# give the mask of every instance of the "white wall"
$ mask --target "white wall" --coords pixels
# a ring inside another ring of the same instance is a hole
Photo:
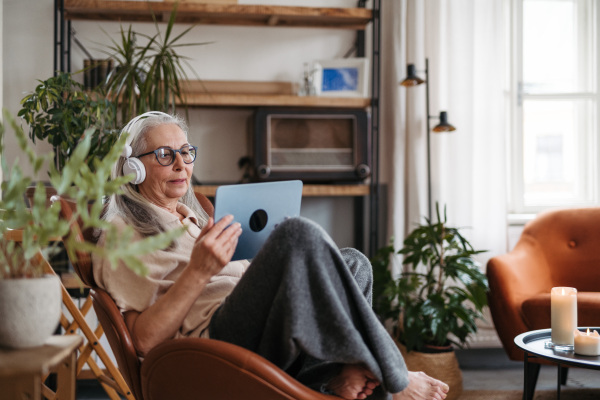
[[[53,75],[53,0],[38,1],[34,0],[5,0],[3,4],[2,77],[2,103],[15,117],[20,107],[20,101],[26,92],[32,91],[36,85],[36,79],[45,79]],[[12,135],[7,135],[6,140],[7,150],[5,156],[10,166],[17,157],[24,161]],[[37,147],[38,152],[47,152],[51,147],[40,143]],[[26,173],[30,173],[31,169],[27,164],[19,163]],[[41,180],[46,176],[43,172]]]
[[[192,66],[202,80],[299,81],[304,62],[343,56],[352,46],[356,32],[332,29],[271,28],[215,26],[196,26],[186,37],[186,42],[213,42],[207,45],[186,49],[182,52],[190,57]],[[23,96],[34,89],[38,79],[46,79],[53,75],[53,0],[4,0],[3,23],[3,103],[15,116],[20,107],[19,103]],[[195,176],[203,182],[235,182],[242,176],[237,167],[237,160],[247,152],[246,123],[253,110],[241,108],[235,109],[209,108],[190,110],[190,140],[201,148],[194,170]],[[340,246],[354,245],[352,198],[313,198],[304,200],[302,214],[319,222],[329,231]],[[72,21],[77,37],[92,55],[99,58],[104,57],[102,50],[110,42],[107,34],[118,39],[120,23],[97,21]],[[240,0],[239,3],[249,3],[344,7],[355,7],[356,0],[338,0],[254,1]],[[72,43],[72,71],[80,70],[87,55]],[[9,165],[20,155],[13,138],[7,138],[8,151],[6,157]],[[152,23],[135,23],[134,30],[147,33],[155,31]],[[46,143],[37,144],[37,152],[46,152],[51,149]],[[181,32],[188,25],[177,25],[176,33]],[[27,173],[30,166],[20,164]],[[45,180],[45,171],[37,179]],[[122,23],[125,30],[130,23]]]

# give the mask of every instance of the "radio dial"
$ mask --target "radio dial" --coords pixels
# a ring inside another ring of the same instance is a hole
[[[269,166],[265,165],[261,165],[257,167],[257,173],[258,177],[264,179],[269,177],[271,172],[271,170]]]
[[[364,164],[359,164],[356,168],[355,170],[357,175],[361,178],[365,178],[369,177],[371,173],[370,168],[368,165]]]

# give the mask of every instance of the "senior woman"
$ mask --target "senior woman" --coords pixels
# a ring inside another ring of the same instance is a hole
[[[137,233],[137,239],[185,225],[187,231],[167,248],[142,258],[149,271],[148,276],[139,276],[123,265],[111,266],[103,259],[94,259],[94,275],[98,284],[109,292],[123,313],[138,353],[142,357],[156,345],[170,338],[191,337],[208,337],[240,345],[263,356],[307,385],[346,399],[382,398],[405,399],[444,399],[448,386],[422,373],[408,372],[397,347],[371,310],[371,267],[366,257],[354,249],[338,249],[322,228],[304,218],[292,218],[279,225],[253,261],[230,261],[242,230],[230,215],[215,223],[197,202],[190,183],[197,148],[188,142],[186,125],[182,119],[160,112],[149,112],[135,118],[122,130],[129,133],[127,148],[113,169],[113,177],[134,173],[135,179],[124,187],[124,193],[109,198],[105,218],[118,227],[133,226]]]

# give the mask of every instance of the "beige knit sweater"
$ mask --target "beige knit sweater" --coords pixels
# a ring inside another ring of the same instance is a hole
[[[176,210],[186,217],[183,222],[188,228],[186,232],[177,239],[175,248],[167,251],[159,251],[140,257],[148,269],[147,276],[139,276],[124,265],[119,265],[113,269],[106,260],[98,257],[93,257],[94,277],[98,286],[106,290],[112,297],[122,312],[133,310],[141,312],[149,307],[168,290],[178,278],[189,262],[194,243],[200,233],[200,229],[192,211],[186,206],[179,203]],[[212,277],[210,281],[200,294],[174,337],[208,337],[207,327],[213,314],[221,303],[231,292],[249,265],[248,260],[229,262],[218,274]],[[166,227],[180,227],[182,222],[174,215],[159,207],[152,206]],[[125,227],[125,223],[120,217],[116,217],[111,222],[120,228]],[[104,243],[104,238],[101,234],[99,244]],[[134,240],[140,240],[141,236],[137,234]]]

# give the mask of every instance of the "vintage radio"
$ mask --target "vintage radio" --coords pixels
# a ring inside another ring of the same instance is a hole
[[[299,179],[309,182],[361,181],[370,176],[371,169],[370,150],[370,120],[368,112],[364,110],[300,109],[286,109],[260,108],[254,113],[249,142],[252,162],[252,178],[259,181],[272,180]]]

